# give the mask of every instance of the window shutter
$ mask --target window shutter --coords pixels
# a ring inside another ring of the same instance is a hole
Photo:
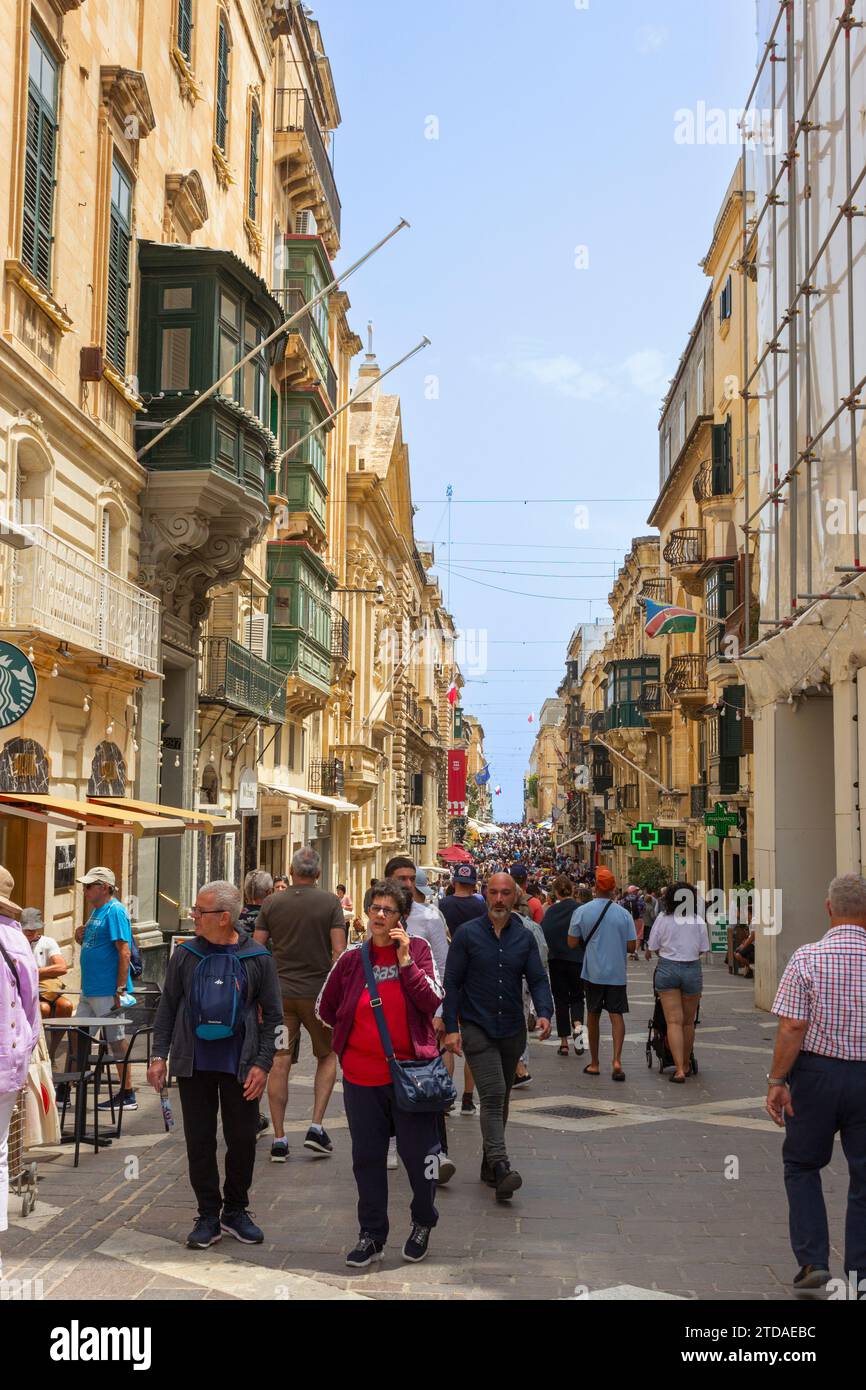
[[[745,700],[745,687],[741,685],[733,685],[725,688],[721,693],[725,701],[724,711],[719,720],[719,729],[720,733],[719,750],[723,757],[739,757],[742,752],[743,712]],[[739,721],[736,714],[740,715]]]
[[[224,23],[220,22],[218,40],[218,60],[216,106],[215,141],[219,149],[225,154],[228,118],[228,95],[229,77],[228,72],[229,54],[228,37]]]
[[[57,129],[53,109],[31,80],[29,85],[26,130],[24,196],[22,234],[22,259],[33,274],[46,288],[50,287],[53,209]],[[33,34],[44,61],[56,71],[55,66],[37,36]]]
[[[712,425],[712,485],[713,495],[719,495],[722,490],[721,485],[724,477],[725,463],[725,425]]]
[[[247,616],[244,621],[243,645],[265,661],[268,654],[268,614],[253,614],[252,617]]]
[[[233,590],[226,593],[216,595],[211,601],[211,605],[208,621],[208,635],[212,637],[229,638],[235,640],[237,636],[237,591]]]
[[[130,233],[129,227],[113,200],[110,215],[106,331],[106,355],[119,372],[126,373],[128,318]],[[115,162],[113,172],[120,177],[123,186],[129,192],[129,181]]]
[[[178,48],[188,62],[191,58],[192,1],[193,0],[178,0],[178,29],[177,36]]]
[[[257,106],[252,105],[250,115],[249,183],[248,192],[248,214],[250,221],[255,223],[257,219],[258,197],[258,153],[260,126],[260,120]]]
[[[754,727],[752,718],[743,716],[742,723],[742,741],[741,754],[749,754],[754,752]]]

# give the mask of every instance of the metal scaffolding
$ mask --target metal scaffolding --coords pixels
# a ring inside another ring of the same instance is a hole
[[[744,111],[770,108],[772,137],[765,147],[755,143],[753,122],[743,122],[740,273],[758,277],[756,323],[749,323],[748,295],[742,295],[742,396],[747,423],[744,431],[746,647],[757,648],[814,602],[861,572],[858,461],[860,394],[866,384],[866,253],[866,210],[853,201],[866,179],[866,139],[857,116],[866,99],[866,42],[862,33],[864,0],[758,0],[759,32],[766,35]],[[760,497],[750,497],[749,403],[760,402]],[[750,620],[752,536],[759,537],[761,630],[754,638]],[[843,500],[851,523],[842,531],[828,526],[827,504]]]

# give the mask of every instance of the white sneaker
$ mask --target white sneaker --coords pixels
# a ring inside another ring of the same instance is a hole
[[[396,1138],[391,1138],[389,1145],[386,1166],[389,1169],[397,1169],[399,1165],[396,1142]]]

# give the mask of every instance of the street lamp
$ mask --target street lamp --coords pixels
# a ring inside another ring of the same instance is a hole
[[[383,604],[385,600],[384,593],[385,587],[383,581],[378,579],[374,588],[338,588],[332,592],[339,593],[362,594],[374,594],[374,601],[378,604]]]

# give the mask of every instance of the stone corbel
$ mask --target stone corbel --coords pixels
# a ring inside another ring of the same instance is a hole
[[[194,73],[182,52],[175,43],[171,50],[171,58],[176,71],[182,97],[193,105],[199,101],[203,94],[202,89]]]

